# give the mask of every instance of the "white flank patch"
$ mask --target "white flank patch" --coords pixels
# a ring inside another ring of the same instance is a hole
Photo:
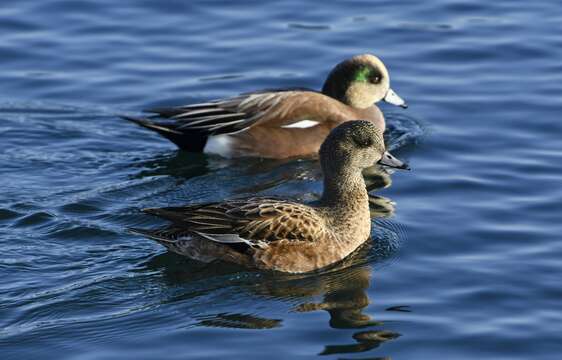
[[[208,139],[203,151],[206,153],[210,153],[217,154],[224,157],[230,157],[232,152],[232,138],[228,135],[218,135],[214,136],[210,136]]]
[[[281,127],[283,128],[309,128],[319,124],[319,122],[311,120],[302,120],[295,123],[294,123],[287,125]]]

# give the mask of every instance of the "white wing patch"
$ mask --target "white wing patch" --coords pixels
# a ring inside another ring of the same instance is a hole
[[[258,247],[263,249],[268,247],[267,243],[263,241],[259,240],[255,242],[253,242],[243,238],[236,234],[211,234],[196,232],[200,236],[208,240],[224,244],[230,244],[243,243],[251,247]]]
[[[300,128],[304,129],[305,128],[309,128],[317,125],[319,122],[311,120],[302,120],[295,123],[294,123],[287,125],[281,127],[284,128]]]
[[[210,153],[217,154],[224,157],[230,157],[232,153],[232,138],[226,134],[221,135],[217,135],[209,137],[203,151],[206,153]]]

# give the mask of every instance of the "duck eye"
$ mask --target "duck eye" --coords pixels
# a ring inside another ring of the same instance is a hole
[[[373,145],[373,140],[369,138],[365,138],[361,139],[355,139],[355,143],[360,147],[367,148],[365,147],[369,147]]]
[[[381,79],[381,77],[377,75],[376,75],[372,77],[371,77],[370,81],[375,84],[380,83]]]

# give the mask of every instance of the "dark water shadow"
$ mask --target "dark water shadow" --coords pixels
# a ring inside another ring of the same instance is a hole
[[[172,152],[157,155],[151,158],[135,162],[132,167],[139,169],[130,175],[130,179],[141,179],[149,177],[170,176],[177,180],[178,184],[183,183],[190,179],[207,175],[214,174],[220,177],[232,179],[229,185],[233,186],[233,196],[259,193],[279,186],[290,181],[305,180],[314,180],[321,177],[320,167],[314,159],[286,159],[278,160],[254,158],[227,159],[217,156],[199,153],[192,153],[180,150],[176,150]]]
[[[212,165],[206,155],[197,153],[193,153],[177,150],[170,153],[159,154],[154,157],[134,163],[133,167],[140,169],[135,173],[129,176],[133,179],[141,179],[146,177],[163,176],[171,176],[185,180],[193,177],[205,175],[211,171]]]

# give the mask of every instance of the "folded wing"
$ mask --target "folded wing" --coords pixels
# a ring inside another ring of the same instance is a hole
[[[318,214],[315,209],[302,204],[270,198],[253,198],[241,200],[233,200],[225,202],[183,207],[174,207],[144,210],[149,213],[174,222],[171,228],[181,230],[184,237],[186,232],[208,240],[226,244],[244,244],[250,247],[266,247],[279,240],[313,242],[323,235],[324,228],[323,220]],[[173,234],[165,233],[170,238],[178,238]]]
[[[274,127],[290,127],[307,119],[307,125],[324,122],[347,120],[350,115],[341,103],[320,93],[308,90],[287,90],[285,91],[269,91],[249,93],[231,98],[212,101],[205,103],[177,107],[149,109],[145,111],[154,114],[140,124],[160,132],[167,131],[179,134],[193,132],[208,135],[231,134],[244,130],[257,124]],[[134,119],[127,118],[138,123],[140,119]]]

